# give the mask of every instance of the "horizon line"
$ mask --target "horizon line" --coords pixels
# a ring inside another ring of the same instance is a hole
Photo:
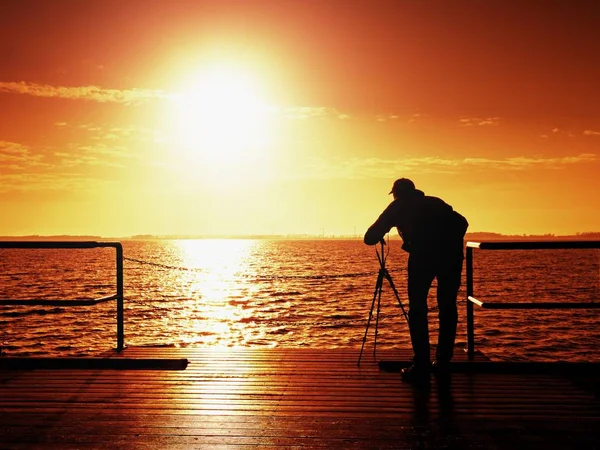
[[[277,239],[282,240],[307,239],[322,240],[333,239],[362,240],[362,235],[348,234],[330,234],[290,233],[284,234],[264,233],[266,234],[258,233],[254,234],[137,234],[126,236],[116,236],[61,234],[48,235],[38,234],[16,235],[8,235],[0,236],[0,240],[49,240],[53,239],[74,240],[164,240],[209,239]],[[497,232],[475,231],[466,233],[465,239],[474,237],[491,239],[518,238],[542,238],[546,239],[600,237],[600,231],[582,232],[563,234],[548,233],[538,234],[505,234]],[[400,236],[390,235],[389,240],[401,240]]]

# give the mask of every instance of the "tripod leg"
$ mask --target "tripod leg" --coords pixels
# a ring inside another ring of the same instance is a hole
[[[388,281],[393,291],[401,309],[404,316],[408,323],[408,315],[402,303],[399,295],[392,278],[386,268],[385,271],[385,277]]]
[[[368,331],[372,317],[375,303],[376,299],[380,297],[381,287],[382,289],[383,279],[384,275],[382,271],[380,271],[377,279],[376,286],[374,291],[373,298],[368,318],[360,352],[357,364],[359,367],[362,356],[367,336]]]
[[[382,281],[379,287],[379,291],[377,295],[377,309],[375,327],[374,339],[373,354],[374,359],[376,356],[377,339],[378,335],[378,325],[380,314],[381,297],[383,288],[383,276],[386,274],[382,273]],[[382,268],[382,270],[379,272],[383,272],[383,270]]]

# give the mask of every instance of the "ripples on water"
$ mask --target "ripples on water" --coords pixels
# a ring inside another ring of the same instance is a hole
[[[177,240],[173,241],[127,241],[123,243],[125,257],[146,261],[157,265],[125,260],[125,336],[128,345],[343,347],[360,348],[372,300],[378,266],[374,248],[352,240]],[[475,296],[483,301],[599,301],[600,250],[541,250],[527,251],[475,252],[474,268]],[[576,360],[598,360],[600,355],[599,310],[519,310],[495,311],[475,309],[476,348],[497,359]],[[46,250],[0,249],[0,298],[23,299],[90,299],[115,293],[114,248],[79,250]],[[0,340],[7,355],[96,355],[109,350],[116,345],[116,325],[115,302],[85,307],[2,306],[0,310]],[[386,282],[384,286],[378,344],[382,347],[409,346],[408,330],[395,298]],[[392,241],[388,265],[403,302],[407,304],[405,276],[406,255],[400,250],[398,241]],[[464,287],[459,295],[459,315],[458,346],[463,347],[466,339]],[[437,322],[435,310],[430,315],[431,340],[435,343]],[[435,307],[435,287],[430,294],[430,306]],[[369,334],[366,350],[371,348],[373,337]],[[334,277],[345,274],[359,274],[354,277]]]

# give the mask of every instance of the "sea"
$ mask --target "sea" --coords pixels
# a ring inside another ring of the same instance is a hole
[[[200,347],[272,347],[349,348],[372,353],[377,331],[377,349],[410,348],[408,329],[402,309],[408,311],[406,274],[407,254],[400,249],[400,241],[392,240],[384,247],[385,263],[397,292],[386,278],[380,297],[375,296],[380,246],[369,247],[357,239],[225,239],[163,240],[124,240],[124,318],[125,344],[131,346]],[[484,302],[566,302],[600,302],[600,249],[568,249],[556,250],[474,250],[474,296]],[[600,309],[510,310],[484,310],[475,306],[475,348],[494,360],[526,361],[600,361]],[[0,306],[0,343],[2,356],[102,356],[116,347],[116,301],[87,306],[38,306],[32,305]],[[0,299],[23,300],[43,299],[60,300],[95,299],[116,293],[115,249],[111,248],[90,249],[0,249]],[[459,320],[456,353],[467,347],[465,270],[458,300]],[[429,295],[430,342],[436,344],[438,324],[435,281]]]

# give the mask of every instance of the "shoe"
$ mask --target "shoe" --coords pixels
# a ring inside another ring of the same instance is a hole
[[[435,359],[432,363],[431,368],[432,371],[435,377],[448,377],[450,374],[450,362],[448,361],[444,361]]]
[[[401,377],[402,381],[416,385],[424,385],[429,384],[430,380],[430,368],[420,365],[416,365],[414,364],[401,370]]]

